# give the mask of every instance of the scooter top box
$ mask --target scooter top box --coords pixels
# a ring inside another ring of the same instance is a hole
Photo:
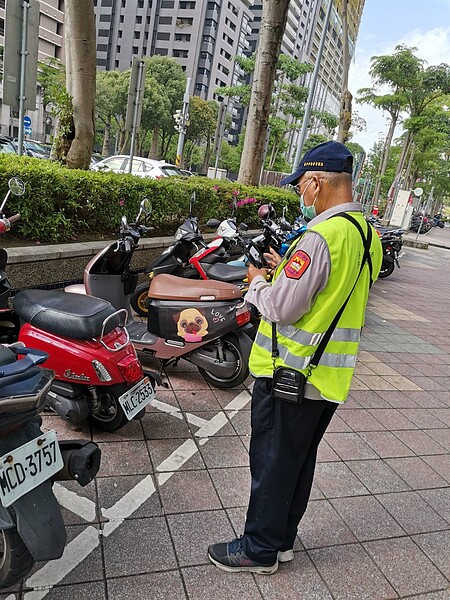
[[[175,341],[197,343],[217,338],[235,328],[237,307],[241,302],[242,292],[234,285],[218,281],[192,281],[166,274],[162,274],[155,277],[151,284],[148,294],[149,298],[148,331],[162,338]]]
[[[148,332],[168,340],[191,343],[197,343],[220,337],[224,334],[228,333],[236,326],[236,301],[208,302],[177,301],[171,300],[164,301],[152,299],[149,305],[148,324]]]

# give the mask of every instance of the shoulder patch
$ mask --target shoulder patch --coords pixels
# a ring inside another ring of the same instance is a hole
[[[292,256],[284,268],[284,272],[287,278],[294,279],[299,279],[305,272],[311,263],[311,259],[309,255],[305,252],[301,250],[297,250]]]

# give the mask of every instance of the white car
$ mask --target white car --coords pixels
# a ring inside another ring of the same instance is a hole
[[[166,162],[140,157],[133,157],[131,174],[142,177],[148,177],[154,179],[159,179],[164,177],[175,176],[185,177],[185,176],[177,166]],[[129,173],[129,163],[130,159],[129,155],[115,155],[104,159],[91,166],[91,169],[95,171],[112,171],[118,173]]]

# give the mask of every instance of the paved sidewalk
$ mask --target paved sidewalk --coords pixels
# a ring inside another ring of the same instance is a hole
[[[349,400],[336,413],[320,447],[313,494],[299,534],[293,563],[283,564],[273,576],[223,573],[208,562],[205,550],[210,542],[226,540],[242,532],[249,489],[248,449],[250,429],[249,390],[212,390],[190,365],[169,371],[167,389],[159,388],[156,401],[141,422],[132,422],[118,434],[107,434],[84,427],[69,427],[56,417],[46,417],[45,424],[66,437],[88,436],[99,442],[103,453],[101,470],[96,482],[83,489],[71,483],[56,487],[68,528],[69,543],[61,560],[36,567],[23,586],[0,596],[7,599],[90,600],[218,600],[297,599],[306,600],[411,598],[425,600],[450,600],[450,251],[438,249],[420,250],[408,248],[391,278],[377,282],[371,294],[358,365]]]

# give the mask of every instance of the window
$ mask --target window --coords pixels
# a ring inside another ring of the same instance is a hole
[[[170,40],[170,33],[164,32],[158,32],[157,35],[157,39],[160,40]],[[149,33],[147,32],[146,32],[147,34]]]
[[[173,57],[184,58],[188,58],[189,53],[188,50],[184,49],[173,49]]]
[[[207,69],[203,67],[200,67],[197,69],[197,73],[201,75],[210,75],[210,70]]]
[[[121,52],[121,45],[117,45],[116,48],[116,52],[119,53]]]
[[[191,17],[181,17],[176,19],[176,26],[179,27],[189,26],[193,24],[193,18]]]
[[[223,34],[223,40],[227,43],[232,46],[233,45],[233,41],[231,37],[224,33]]]
[[[227,59],[228,60],[230,60],[232,56],[231,54],[227,52],[224,48],[221,48],[220,51],[220,55]]]
[[[163,16],[159,17],[159,24],[168,24],[168,25],[172,24],[172,17],[168,17]]]
[[[225,18],[225,23],[228,27],[234,31],[236,30],[236,26],[230,19],[226,18]]]
[[[119,18],[120,23],[123,23],[124,21],[124,15],[120,15],[120,20]]]
[[[155,54],[157,55],[161,55],[165,56],[168,55],[168,49],[166,48],[155,48]]]
[[[217,78],[216,77],[215,84],[221,87],[225,87],[226,85],[226,83],[225,83],[219,79]]]
[[[218,24],[216,23],[218,22],[213,19],[209,18],[206,18],[205,21],[205,26],[208,27],[212,27],[215,29],[216,29]]]
[[[205,43],[215,44],[215,38],[211,36],[207,35],[203,35],[202,41]]]
[[[142,22],[142,17],[143,16],[139,15],[137,16],[136,17],[136,24],[141,24]]]
[[[208,52],[203,51],[201,52],[200,53],[200,58],[204,60],[207,60],[211,62],[212,58],[212,55]]]
[[[236,7],[230,2],[228,2],[228,9],[236,16],[238,15],[238,11]]]
[[[100,52],[107,52],[108,48],[108,45],[106,44],[97,44],[97,51]]]
[[[96,63],[97,66],[102,67],[106,67],[106,63],[107,63],[106,59],[103,59],[97,58]]]
[[[134,39],[140,39],[140,31],[134,31]]]
[[[104,7],[112,7],[112,0],[101,0],[101,6]]]
[[[98,37],[109,37],[109,33],[110,33],[109,29],[99,29],[98,32]]]
[[[184,34],[176,33],[175,36],[175,41],[179,41],[188,42],[191,40],[191,34]]]
[[[115,60],[115,68],[118,69],[119,67],[119,60]]]
[[[118,33],[118,38],[122,38],[123,33],[122,30],[119,30]]]
[[[144,9],[144,0],[138,0],[138,8],[142,9],[143,7]]]
[[[138,47],[134,46],[132,48],[132,54],[138,54],[138,49],[139,51]]]
[[[106,170],[113,170],[118,171],[123,169],[124,167],[124,158],[120,158],[112,157],[111,159],[107,160],[106,160],[102,163],[106,168],[107,166]]]
[[[162,0],[161,4],[161,8],[174,8],[174,0]]]
[[[184,9],[189,9],[194,10],[196,5],[196,2],[194,1],[187,1],[181,0],[179,4],[179,8],[183,10]]]
[[[100,14],[99,21],[102,22],[110,22],[111,20],[111,14]]]

